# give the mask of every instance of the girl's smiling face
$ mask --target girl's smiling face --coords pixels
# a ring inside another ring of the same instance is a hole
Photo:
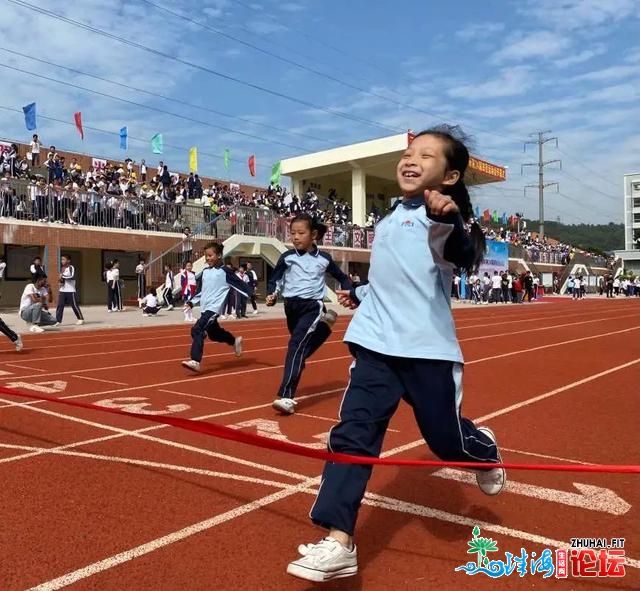
[[[404,153],[397,166],[397,181],[405,196],[412,196],[420,194],[426,190],[441,189],[443,185],[453,185],[459,179],[460,175],[458,171],[450,171],[444,151],[446,146],[442,139],[434,135],[426,134],[415,138]]]

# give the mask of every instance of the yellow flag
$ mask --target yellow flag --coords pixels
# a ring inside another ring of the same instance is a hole
[[[198,167],[197,158],[197,147],[192,147],[189,151],[189,171],[192,172],[197,172]]]

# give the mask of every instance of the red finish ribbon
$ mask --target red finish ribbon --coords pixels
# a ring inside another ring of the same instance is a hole
[[[163,424],[190,431],[253,446],[331,462],[356,464],[442,468],[447,467],[474,469],[492,467],[500,467],[512,470],[552,471],[565,472],[614,473],[640,474],[640,465],[531,464],[507,463],[447,462],[432,460],[417,460],[384,458],[352,455],[313,449],[300,445],[256,435],[205,421],[165,416],[149,415],[104,407],[98,405],[19,391],[0,386],[1,394],[44,401],[134,418],[156,423]]]

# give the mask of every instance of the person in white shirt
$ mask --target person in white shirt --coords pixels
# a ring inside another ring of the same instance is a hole
[[[147,317],[150,316],[156,316],[159,310],[156,288],[150,287],[147,294],[142,300],[142,308],[143,316]]]
[[[137,296],[139,305],[142,306],[142,301],[146,296],[147,291],[145,270],[146,270],[144,257],[139,259],[139,264],[137,265],[135,270],[137,278]]]
[[[27,284],[23,291],[20,302],[19,313],[21,319],[25,321],[29,327],[30,332],[43,332],[42,326],[53,326],[57,324],[56,320],[50,314],[47,309],[48,294],[45,287],[47,279],[46,275],[39,273],[35,275],[32,283]]]
[[[39,166],[40,160],[40,149],[42,144],[39,139],[37,134],[33,134],[32,139],[30,143],[31,161],[33,167]]]
[[[169,264],[164,264],[164,270],[165,276],[164,291],[162,296],[164,304],[167,306],[167,310],[169,311],[174,309],[173,299],[174,281],[174,274]]]
[[[119,261],[116,259],[111,262],[106,278],[108,289],[108,309],[111,311],[122,311],[123,308],[122,303],[122,296],[119,269]]]
[[[490,280],[491,282],[491,300],[495,303],[500,303],[502,295],[502,278],[496,270]]]
[[[84,324],[84,318],[76,300],[76,275],[74,266],[71,263],[71,259],[70,255],[66,254],[61,256],[61,271],[59,277],[60,288],[59,289],[57,306],[56,311],[56,321],[61,324],[66,305],[71,305],[73,311],[77,319],[76,325],[80,325]]]

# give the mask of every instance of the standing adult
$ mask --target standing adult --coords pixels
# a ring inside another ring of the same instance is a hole
[[[61,256],[61,269],[59,277],[59,282],[60,286],[58,295],[58,299],[56,311],[56,320],[58,323],[62,322],[65,306],[70,305],[77,319],[76,325],[80,325],[84,324],[84,318],[80,309],[77,303],[76,294],[76,273],[75,268],[71,263],[71,256],[67,254]]]
[[[257,305],[256,301],[255,292],[257,288],[258,283],[258,279],[256,271],[254,270],[251,262],[246,262],[246,274],[249,279],[249,283],[252,289],[250,297],[250,301],[253,311],[253,315],[257,315],[258,313]]]

